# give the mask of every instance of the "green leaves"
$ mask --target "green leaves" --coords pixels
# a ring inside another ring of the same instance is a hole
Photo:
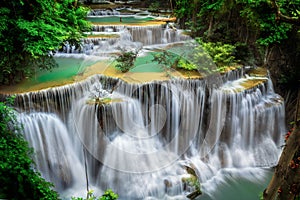
[[[1,4],[0,13],[0,46],[2,50],[0,53],[0,70],[5,73],[0,75],[0,84],[7,84],[17,82],[34,73],[35,70],[39,68],[49,69],[56,65],[51,64],[47,66],[42,64],[53,63],[51,62],[42,62],[40,61],[52,59],[48,52],[58,50],[65,41],[70,41],[71,45],[79,46],[80,40],[84,36],[83,32],[90,30],[91,26],[86,20],[86,15],[89,9],[79,6],[73,6],[74,0],[48,1],[41,0],[33,1],[28,1],[12,0],[10,1],[5,1]]]
[[[289,31],[292,29],[292,25],[285,23],[280,23],[276,21],[275,11],[272,7],[267,0],[252,1],[238,0],[239,4],[242,5],[240,13],[242,17],[248,21],[249,26],[254,28],[259,31],[259,37],[257,41],[260,45],[267,46],[271,44],[281,43],[283,40],[287,39]],[[289,2],[285,0],[281,0],[276,2],[281,6],[281,12],[289,14],[292,14],[292,10],[291,6]],[[295,6],[297,4],[292,4]],[[299,6],[300,4],[298,4],[298,8]]]
[[[111,189],[107,189],[109,190],[106,190],[104,194],[100,197],[97,198],[94,194],[93,192],[95,191],[92,190],[88,191],[87,197],[86,199],[79,197],[72,197],[71,200],[116,200],[118,199],[118,195],[114,193]]]
[[[111,189],[106,190],[105,193],[101,196],[102,197],[98,199],[100,200],[114,200],[118,199],[118,195],[114,193]]]
[[[216,11],[220,10],[223,6],[225,2],[223,1],[225,0],[218,0],[212,3],[210,3],[207,1],[204,3],[203,10],[209,11],[213,10]]]
[[[197,65],[194,64],[184,59],[180,59],[178,63],[178,68],[181,68],[189,71],[196,70],[198,69]]]
[[[225,66],[230,66],[236,64],[237,62],[234,55],[236,50],[234,46],[229,44],[224,44],[220,42],[203,42],[202,40],[198,39],[197,41],[200,45],[201,46],[197,47],[199,49],[197,55],[196,53],[196,57],[198,57],[198,60],[203,59],[203,56],[207,61],[211,60],[215,63],[218,68],[221,68]],[[208,58],[207,56],[208,55],[212,58]]]
[[[138,52],[138,51],[135,52],[131,51],[127,51],[123,49],[121,49],[121,55],[120,55],[115,59],[117,62],[117,64],[115,66],[117,69],[124,73],[129,71],[133,66],[134,68],[134,63],[136,59]]]
[[[53,185],[47,182],[41,177],[39,173],[35,172],[33,168],[33,162],[31,158],[33,150],[29,148],[27,141],[26,142],[21,134],[22,129],[17,120],[14,110],[7,105],[13,103],[14,99],[12,98],[5,102],[0,102],[0,198],[9,199],[46,199],[53,200],[58,199],[58,194],[52,189]]]
[[[264,19],[267,21],[265,21],[260,24],[261,32],[261,37],[256,41],[261,45],[267,46],[271,44],[280,43],[284,40],[288,38],[288,33],[292,28],[292,24],[282,23],[279,24],[273,21],[272,18],[268,18],[270,19]]]
[[[18,28],[23,31],[22,32],[19,37],[21,38],[25,37],[25,40],[23,42],[23,51],[30,53],[32,56],[37,57],[47,55],[50,50],[58,49],[62,41],[66,40],[68,37],[68,32],[66,32],[60,24],[54,24],[52,25],[46,22],[45,20],[41,19],[33,21],[27,21],[23,19],[18,19],[17,24]]]

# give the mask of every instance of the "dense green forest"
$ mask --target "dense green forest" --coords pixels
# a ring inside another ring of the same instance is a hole
[[[32,168],[33,164],[32,156],[33,152],[31,148],[29,148],[28,142],[23,138],[22,131],[22,127],[18,123],[15,112],[11,107],[15,99],[10,98],[5,102],[0,102],[0,159],[0,199],[58,199],[58,193],[53,190],[53,185],[42,178],[41,175]]]
[[[299,10],[300,0],[291,1],[283,0],[274,1],[266,0],[219,0],[215,1],[199,0],[189,0],[151,1],[145,0],[140,2],[140,6],[145,6],[151,8],[171,8],[181,28],[190,30],[192,38],[200,37],[202,41],[207,42],[229,44],[235,47],[235,58],[245,65],[268,67],[271,71],[276,88],[284,88],[298,85],[299,75],[299,40]],[[0,84],[11,84],[33,75],[37,69],[42,68],[50,69],[56,66],[52,54],[63,45],[66,41],[79,47],[83,32],[90,30],[90,25],[85,19],[89,5],[81,5],[76,1],[33,1],[15,0],[11,1],[5,0],[0,7],[0,45],[3,50],[0,54],[1,61],[0,66],[1,71]],[[87,3],[90,1],[82,1]]]
[[[300,64],[300,0],[291,1],[285,0],[218,0],[214,1],[202,0],[191,0],[149,1],[145,0],[144,3],[150,7],[168,7],[173,9],[173,13],[177,18],[177,22],[182,29],[190,30],[190,33],[193,38],[200,38],[205,44],[209,43],[216,47],[223,45],[230,45],[235,47],[233,57],[243,65],[258,66],[267,68],[270,72],[276,91],[284,97],[286,103],[287,119],[288,123],[294,120],[295,110],[297,102],[297,95],[300,84]]]
[[[193,0],[145,1],[140,3],[150,7],[163,7],[168,6],[176,17],[180,28],[189,30],[192,38],[199,38],[205,43],[215,43],[234,46],[234,57],[244,65],[261,66],[269,69],[276,88],[281,95],[286,99],[287,122],[293,122],[296,111],[297,95],[299,90],[300,64],[300,0],[289,1],[285,0]],[[13,84],[33,75],[37,69],[50,69],[56,66],[53,55],[56,50],[61,48],[65,41],[80,47],[80,39],[84,36],[83,31],[90,31],[90,24],[85,20],[89,5],[81,5],[75,0],[46,1],[40,0],[33,1],[29,0],[3,0],[0,7],[0,46],[2,50],[0,54],[0,85]],[[6,104],[0,102],[1,127],[1,181],[0,194],[6,196],[0,196],[0,198],[26,198],[37,199],[44,197],[51,199],[58,198],[51,185],[40,178],[39,174],[32,169],[32,160],[27,156],[31,155],[28,145],[19,134],[19,127],[13,126],[15,117],[12,110],[8,108]],[[297,159],[300,151],[298,140],[296,140],[293,156]],[[24,191],[30,191],[30,196]],[[298,136],[300,129],[296,129]],[[295,193],[300,193],[298,188]]]
[[[201,37],[204,41],[215,42],[221,42],[231,44],[236,47],[236,58],[246,65],[264,66],[272,68],[274,81],[284,87],[296,85],[299,78],[299,48],[299,24],[300,1],[290,1],[282,0],[278,1],[260,0],[251,1],[239,0],[227,0],[209,1],[197,0],[192,2],[185,0],[176,0],[175,14],[182,28],[187,28],[191,30],[193,37]]]
[[[0,45],[2,50],[0,53],[0,84],[12,84],[18,82],[27,77],[31,76],[39,69],[50,69],[56,66],[53,57],[53,53],[58,49],[62,47],[63,43],[67,41],[71,44],[79,46],[80,40],[83,36],[83,31],[90,31],[90,25],[86,20],[86,16],[88,8],[81,6],[75,1],[66,0],[58,1],[39,1],[17,0],[5,0],[1,2],[0,11]]]

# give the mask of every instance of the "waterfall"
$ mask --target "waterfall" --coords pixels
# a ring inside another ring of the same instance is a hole
[[[35,150],[34,159],[37,169],[45,179],[54,183],[56,189],[64,200],[74,196],[86,197],[86,179],[89,179],[89,188],[94,190],[95,195],[101,195],[106,189],[111,189],[118,194],[121,200],[145,199],[149,200],[167,199],[183,199],[196,189],[185,181],[191,175],[186,168],[189,167],[194,170],[200,183],[203,194],[199,199],[207,200],[214,199],[255,199],[271,173],[270,168],[276,165],[280,154],[285,132],[284,100],[274,92],[270,77],[253,77],[243,68],[215,76],[211,76],[201,79],[171,79],[167,81],[154,81],[147,83],[128,83],[121,80],[100,75],[95,75],[81,82],[27,93],[17,94],[15,107],[18,113],[18,118],[24,129],[24,136]],[[113,26],[94,22],[92,36],[81,40],[82,44],[79,50],[67,43],[55,56],[62,57],[70,57],[95,60],[111,58],[111,54],[118,55],[120,49],[131,50],[142,49],[148,51],[168,49],[170,53],[184,57],[189,60],[188,54],[195,46],[177,44],[191,39],[170,24],[160,25],[142,23],[146,26],[139,26],[135,23],[125,25],[125,18],[134,16],[122,16],[123,21],[119,22],[120,12],[113,10],[95,10],[89,13],[89,19],[111,15],[116,22]],[[248,81],[260,84],[246,85]],[[82,66],[78,71],[83,72]],[[251,188],[246,192],[247,187]]]
[[[77,195],[85,196],[85,178],[84,161],[86,160],[88,177],[90,181],[90,186],[99,194],[109,188],[113,189],[123,199],[185,199],[186,194],[193,191],[181,180],[188,175],[183,166],[188,165],[194,168],[201,183],[205,194],[212,199],[217,186],[226,180],[230,181],[227,176],[236,176],[245,181],[252,180],[258,183],[266,174],[260,170],[252,172],[252,170],[275,166],[277,162],[285,131],[284,118],[284,106],[282,98],[274,93],[270,79],[265,78],[263,83],[249,89],[242,89],[238,83],[244,76],[244,71],[222,76],[225,83],[219,86],[212,87],[206,79],[200,80],[187,80],[175,79],[168,81],[158,81],[142,84],[130,84],[117,79],[96,75],[82,82],[66,86],[28,93],[20,94],[17,97],[20,122],[24,125],[24,136],[35,150],[35,160],[38,169],[46,179],[54,182],[56,189],[65,197]],[[106,104],[89,103],[92,96],[99,96],[112,100]],[[84,158],[83,151],[88,152]]]
[[[190,39],[190,37],[186,35],[182,34],[182,30],[178,30],[166,27],[163,26],[165,25],[155,25],[139,26],[135,26],[113,25],[93,25],[93,31],[95,32],[117,34],[125,29],[127,29],[130,33],[133,41],[139,42],[143,44],[143,45],[147,45],[164,44],[178,42],[188,40]],[[96,40],[95,43],[97,43]]]
[[[85,180],[84,175],[84,168],[80,159],[82,159],[82,155],[75,151],[77,149],[72,148],[73,142],[72,137],[68,131],[66,126],[56,115],[46,113],[33,112],[35,113],[26,114],[22,113],[19,117],[21,122],[24,126],[25,139],[28,141],[35,150],[34,159],[38,169],[43,175],[45,179],[54,183],[56,189],[61,192],[71,186],[80,185],[84,187]]]
[[[183,30],[177,30],[174,25],[168,24],[166,25],[162,22],[157,24],[152,22],[156,17],[150,15],[150,13],[146,12],[135,14],[125,15],[115,10],[96,10],[91,11],[88,15],[88,20],[92,22],[92,31],[85,34],[89,37],[81,39],[81,44],[79,48],[73,46],[67,42],[63,46],[56,54],[56,56],[61,56],[61,54],[81,54],[92,55],[102,57],[108,57],[112,54],[119,52],[120,48],[140,49],[144,46],[155,45],[164,45],[191,40],[190,36],[183,33]],[[111,21],[112,24],[107,24],[107,21]],[[147,23],[150,18],[151,20]]]

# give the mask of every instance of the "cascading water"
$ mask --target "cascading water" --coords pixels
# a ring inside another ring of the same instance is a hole
[[[156,25],[138,26],[134,26],[114,25],[94,25],[93,28],[94,34],[100,33],[105,34],[113,34],[117,35],[121,32],[125,30],[128,30],[131,35],[133,41],[142,43],[144,45],[149,45],[164,44],[178,42],[190,39],[189,36],[182,34],[182,30],[178,30],[174,28],[170,28],[169,26],[164,27],[163,25]],[[93,38],[89,40],[95,44],[100,43],[94,38]],[[103,40],[103,38],[98,38],[99,41]]]
[[[87,169],[90,186],[100,193],[111,187],[123,199],[185,199],[185,195],[192,190],[186,187],[182,179],[188,175],[183,166],[191,166],[196,170],[204,192],[208,199],[214,199],[214,185],[220,184],[216,178],[225,179],[229,175],[250,179],[260,180],[266,174],[261,171],[263,167],[275,166],[280,152],[281,137],[284,133],[284,106],[281,98],[272,91],[266,79],[265,84],[251,90],[235,91],[234,81],[230,81],[218,88],[208,88],[206,80],[176,80],[143,84],[128,84],[116,79],[111,79],[104,77],[96,76],[84,82],[65,87],[42,91],[38,93],[18,95],[19,108],[23,110],[19,117],[24,126],[24,134],[37,153],[36,157],[37,167],[46,179],[53,181],[62,195],[70,196],[75,194],[84,196],[85,190],[85,176],[84,161],[87,160]],[[89,97],[95,95],[91,88],[97,88],[97,92],[112,100],[110,104],[89,104]],[[83,151],[87,151],[88,155],[84,158]],[[65,99],[65,104],[61,105],[61,99]],[[254,178],[249,173],[255,173]]]
[[[72,147],[73,142],[65,125],[55,114],[44,113],[35,112],[27,115],[25,114],[20,114],[21,123],[25,125],[24,128],[25,138],[35,150],[35,156],[34,158],[36,162],[38,170],[43,174],[44,178],[54,183],[59,192],[63,191],[71,185],[85,182],[83,166],[80,161],[78,156]],[[69,168],[72,164],[73,168]],[[77,175],[81,173],[81,177]]]
[[[187,165],[194,170],[200,182],[203,193],[198,199],[256,199],[259,193],[265,185],[271,172],[269,168],[276,165],[285,131],[284,118],[284,106],[282,98],[273,92],[271,80],[266,78],[258,85],[249,89],[242,87],[240,82],[254,77],[246,77],[245,72],[236,70],[217,78],[216,84],[207,79],[197,80],[174,79],[161,82],[157,81],[141,84],[130,84],[117,79],[96,75],[84,81],[70,85],[17,95],[17,103],[16,107],[19,112],[19,118],[24,127],[24,135],[36,152],[35,160],[38,169],[46,179],[53,182],[64,199],[73,196],[86,196],[86,180],[89,179],[89,188],[94,189],[97,196],[110,188],[119,195],[121,199],[186,199],[186,195],[194,191],[194,187],[183,180],[190,176],[186,169]],[[95,31],[105,31],[113,32],[118,29],[118,38],[101,41],[91,39],[84,41],[90,44],[87,54],[99,56],[106,52],[113,52],[117,48],[141,48],[141,45],[160,44],[179,41],[183,39],[176,36],[179,30],[166,30],[159,26],[121,28],[109,26],[104,27],[95,26]],[[65,52],[70,52],[70,46]]]

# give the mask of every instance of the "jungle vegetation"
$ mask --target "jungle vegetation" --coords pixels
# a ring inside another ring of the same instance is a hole
[[[0,54],[0,84],[13,84],[33,75],[38,69],[51,69],[57,65],[53,58],[55,51],[61,48],[64,42],[68,41],[72,45],[79,47],[81,38],[83,37],[83,31],[90,31],[90,25],[86,20],[87,8],[82,6],[75,0],[46,1],[42,0],[30,1],[32,0],[2,0],[0,7],[0,45],[1,49]]]
[[[234,57],[239,60],[245,65],[260,66],[267,67],[270,71],[276,88],[286,100],[287,120],[292,122],[297,106],[297,91],[299,90],[300,64],[300,0],[208,0],[173,0],[167,1],[159,0],[145,0],[141,3],[154,7],[162,7],[167,4],[173,11],[181,28],[189,29],[192,37],[199,38],[203,42],[214,46],[213,42],[220,45],[230,45],[235,47]],[[90,30],[90,25],[85,19],[88,9],[82,6],[75,0],[58,0],[54,1],[36,0],[2,0],[0,7],[0,68],[0,84],[12,84],[31,76],[39,69],[50,69],[56,66],[53,56],[56,50],[62,48],[65,41],[80,48],[80,39],[84,36],[84,32]],[[9,198],[13,199],[24,198],[37,199],[43,196],[54,199],[58,196],[51,188],[51,184],[43,181],[31,168],[30,150],[27,143],[23,140],[19,134],[14,134],[19,128],[12,125],[13,116],[11,110],[2,101],[0,105],[1,123],[1,151],[2,155],[1,170],[1,184],[5,183],[10,180],[14,180],[9,187],[1,185],[0,190],[0,198]],[[291,157],[297,159],[299,154],[299,140],[289,140],[296,141]],[[281,168],[286,169],[288,173],[299,170],[292,169],[290,163]],[[291,188],[293,184],[287,183],[279,188]],[[26,196],[25,191],[33,191],[30,197]],[[299,128],[296,127],[294,133],[299,136]]]
[[[14,103],[14,97],[10,97],[5,101],[0,103],[0,199],[24,199],[41,200],[39,199],[52,200],[61,199],[58,193],[56,192],[52,183],[46,181],[36,169],[33,159],[33,150],[23,136],[23,130],[17,118],[16,111],[12,108]],[[116,200],[119,196],[109,189],[100,197],[94,196],[93,191],[88,191],[86,200],[91,200],[95,199],[104,200]],[[77,197],[73,197],[74,200],[83,200],[86,198]]]
[[[27,141],[24,138],[22,134],[22,128],[19,124],[14,111],[11,107],[14,101],[12,97],[4,102],[0,102],[0,199],[48,199],[46,200],[58,199],[58,193],[54,189],[53,184],[44,180],[39,173],[35,171],[32,157],[33,151],[29,146]]]

